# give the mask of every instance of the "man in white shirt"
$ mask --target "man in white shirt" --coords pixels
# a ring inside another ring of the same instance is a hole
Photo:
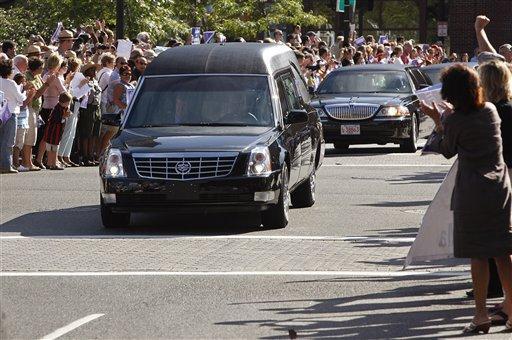
[[[16,55],[13,59],[13,70],[11,78],[12,79],[16,74],[21,73],[23,74],[27,71],[28,67],[28,59],[26,56],[22,55]]]

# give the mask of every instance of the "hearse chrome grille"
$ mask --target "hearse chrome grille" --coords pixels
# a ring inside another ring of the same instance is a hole
[[[225,152],[223,153],[199,153],[147,154],[140,154],[134,153],[132,156],[134,160],[136,170],[139,176],[144,178],[174,180],[178,180],[182,181],[213,178],[226,176],[230,174],[235,164],[238,154],[234,153]]]
[[[335,119],[340,120],[362,120],[370,118],[376,113],[380,106],[379,105],[359,104],[335,104],[331,105],[326,105],[325,109],[328,115]]]

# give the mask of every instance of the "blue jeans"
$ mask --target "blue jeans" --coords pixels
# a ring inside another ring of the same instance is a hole
[[[15,143],[16,132],[17,126],[17,115],[13,114],[4,124],[0,126],[0,169],[4,170],[8,170],[13,166],[12,159],[13,147]]]

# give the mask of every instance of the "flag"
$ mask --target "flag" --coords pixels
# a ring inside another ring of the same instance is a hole
[[[358,38],[353,42],[358,46],[363,45],[366,41],[364,37],[365,36],[362,36]]]
[[[59,36],[64,27],[63,26],[62,22],[58,22],[56,29],[53,34],[51,38],[51,44],[54,44],[59,41]]]
[[[378,43],[381,44],[389,43],[389,40],[387,35],[381,35],[379,38]]]

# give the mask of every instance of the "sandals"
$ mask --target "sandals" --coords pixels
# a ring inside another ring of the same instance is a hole
[[[507,321],[505,325],[506,326],[504,330],[501,332],[506,333],[512,333],[512,323],[509,321]]]
[[[491,321],[489,319],[489,321],[479,324],[478,325],[473,322],[472,322],[467,326],[463,329],[462,333],[465,334],[478,334],[481,332],[485,333],[483,334],[488,334],[491,325]],[[512,326],[511,324],[511,328],[512,330]]]
[[[507,314],[501,310],[497,310],[499,311],[496,311],[490,316],[492,325],[506,325],[507,322],[509,318]],[[499,318],[494,318],[496,316]]]

